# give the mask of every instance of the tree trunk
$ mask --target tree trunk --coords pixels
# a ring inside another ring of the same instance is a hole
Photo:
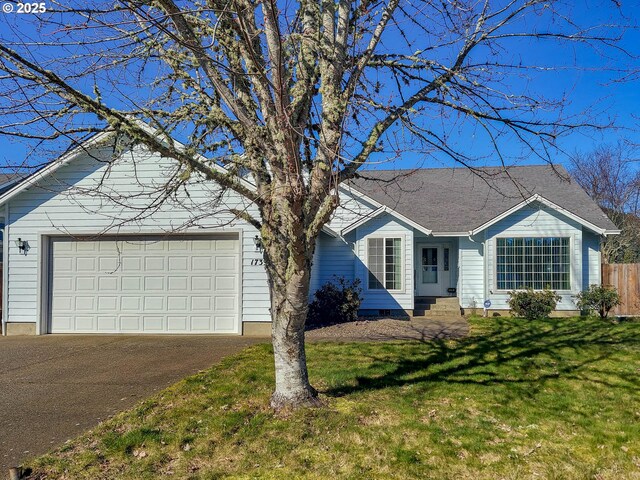
[[[301,243],[294,242],[287,245],[272,245],[267,247],[267,251],[271,250],[270,260],[287,258],[286,262],[266,262],[271,296],[272,340],[274,353],[275,371],[275,390],[271,399],[271,405],[276,411],[288,407],[318,406],[320,402],[316,390],[309,384],[305,350],[305,333],[304,329],[308,310],[308,303],[311,262],[313,252],[309,252]],[[281,254],[286,250],[287,255],[273,255],[275,249]]]
[[[275,371],[275,390],[271,399],[271,405],[276,411],[288,407],[296,408],[306,406],[318,406],[319,402],[316,390],[309,384],[306,360],[304,334],[304,323],[301,324],[299,319],[293,317],[298,316],[292,312],[288,314],[282,313],[276,316],[272,316],[272,340],[274,353]]]

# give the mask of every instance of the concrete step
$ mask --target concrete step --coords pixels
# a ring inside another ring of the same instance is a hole
[[[459,303],[457,297],[415,297],[415,304],[420,306],[439,305],[447,305],[457,307]]]
[[[452,310],[436,310],[414,309],[412,317],[420,318],[422,319],[428,317],[460,317],[462,316],[459,308],[455,310],[451,309]]]
[[[459,301],[457,297],[441,297],[435,299],[435,304],[438,305],[450,305],[457,306],[459,305]]]
[[[416,298],[414,302],[416,306],[417,305],[425,306],[435,305],[435,299],[430,300],[420,299]]]
[[[432,304],[434,305],[424,306],[425,307],[421,306],[419,307],[430,311],[459,311],[459,306],[456,304],[452,305],[446,304]]]

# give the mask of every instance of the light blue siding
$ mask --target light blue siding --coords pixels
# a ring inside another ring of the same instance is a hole
[[[113,150],[108,146],[95,149],[79,157],[11,200],[8,205],[8,279],[8,297],[5,301],[7,320],[11,322],[36,322],[38,313],[38,277],[41,259],[39,240],[43,234],[80,235],[94,236],[100,234],[161,234],[199,232],[234,231],[240,233],[242,249],[242,290],[251,294],[242,296],[242,321],[269,321],[269,295],[264,267],[259,265],[251,265],[251,260],[261,258],[261,254],[255,251],[253,237],[257,232],[251,225],[235,220],[228,212],[229,207],[244,209],[256,215],[256,209],[237,194],[229,192],[223,194],[221,203],[215,201],[219,191],[215,185],[195,177],[186,185],[188,196],[181,190],[164,204],[150,212],[145,212],[144,207],[161,192],[167,176],[176,174],[176,167],[173,161],[148,152],[140,147],[135,147],[110,164]],[[18,237],[27,240],[31,248],[26,256],[11,246]]]
[[[316,290],[326,283],[335,279],[336,276],[340,277],[344,277],[349,280],[354,280],[354,275],[355,255],[352,248],[352,244],[347,241],[340,238],[335,238],[323,233],[321,233],[316,243],[316,251],[314,257],[314,262],[311,275],[310,296],[312,298]]]
[[[332,230],[340,234],[342,230],[368,214],[375,210],[376,206],[351,190],[348,186],[343,186],[340,192],[340,204],[334,213],[328,225]]]
[[[576,310],[574,295],[580,291],[583,284],[582,273],[583,267],[582,226],[575,221],[550,208],[538,203],[534,203],[515,212],[511,215],[487,229],[486,249],[487,259],[487,281],[493,309],[508,309],[508,292],[497,290],[495,274],[495,253],[497,237],[522,236],[554,236],[570,238],[571,271],[571,291],[558,292],[562,297],[557,307],[558,310]]]
[[[583,257],[583,261],[582,265],[583,271],[583,275],[582,290],[586,289],[591,285],[599,285],[601,282],[601,271],[600,248],[600,239],[598,235],[587,230],[583,229],[583,249],[582,253]]]
[[[479,235],[474,237],[460,237],[459,240],[458,262],[459,266],[458,285],[458,294],[460,302],[460,306],[466,309],[483,308],[483,303],[485,299],[484,286],[484,261],[483,236]]]
[[[242,312],[242,321],[263,322],[270,322],[270,295],[269,291],[266,271],[263,266],[251,265],[251,260],[258,260],[262,258],[262,254],[257,252],[253,238],[258,232],[249,225],[243,225],[243,261],[242,284],[243,295]]]
[[[39,241],[43,235],[156,234],[231,231],[240,234],[242,249],[242,321],[270,322],[270,302],[266,272],[263,266],[258,264],[263,255],[256,250],[253,239],[257,232],[251,225],[234,219],[228,212],[229,208],[239,208],[257,216],[256,208],[233,192],[224,192],[221,202],[216,201],[219,191],[215,185],[195,177],[187,183],[188,196],[182,190],[150,213],[143,208],[163,190],[166,177],[177,173],[174,162],[136,146],[111,165],[112,148],[108,146],[94,149],[9,201],[5,234],[8,247],[6,269],[8,280],[5,314],[10,322],[36,322],[39,309],[39,272],[43,269]],[[334,275],[361,279],[364,299],[362,310],[414,309],[415,250],[420,243],[448,244],[452,246],[451,269],[451,285],[456,286],[461,306],[465,308],[482,308],[483,300],[490,298],[494,309],[507,309],[508,292],[497,292],[495,274],[495,238],[502,236],[561,236],[571,238],[571,291],[564,292],[558,309],[575,310],[573,295],[589,285],[600,282],[599,237],[569,218],[540,204],[533,204],[516,212],[475,236],[441,239],[427,236],[388,213],[374,217],[341,239],[322,233],[318,238],[312,267],[310,297],[323,284],[333,279]],[[367,239],[373,237],[400,237],[402,242],[403,276],[400,291],[368,290]],[[341,193],[339,206],[328,226],[337,233],[377,208],[377,204],[358,197],[357,193],[345,188]],[[13,242],[18,238],[28,241],[31,249],[26,256],[19,253]]]
[[[356,277],[361,279],[363,290],[363,302],[361,306],[362,310],[393,309],[414,309],[413,260],[413,228],[386,213],[372,219],[356,229],[356,258],[355,273]],[[403,278],[402,287],[400,291],[368,290],[367,247],[367,239],[372,237],[398,237],[402,238],[403,260]]]

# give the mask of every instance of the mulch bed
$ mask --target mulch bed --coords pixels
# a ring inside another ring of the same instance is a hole
[[[357,321],[327,326],[308,328],[305,338],[310,341],[319,340],[348,341],[378,341],[401,340],[430,340],[438,338],[458,338],[464,336],[468,333],[468,322],[462,317],[455,318],[409,320],[361,318]]]

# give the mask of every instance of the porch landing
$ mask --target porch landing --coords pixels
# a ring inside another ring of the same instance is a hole
[[[444,317],[461,317],[462,315],[457,296],[452,297],[415,297],[415,303],[413,313],[411,319],[424,319],[435,318],[440,319]]]

